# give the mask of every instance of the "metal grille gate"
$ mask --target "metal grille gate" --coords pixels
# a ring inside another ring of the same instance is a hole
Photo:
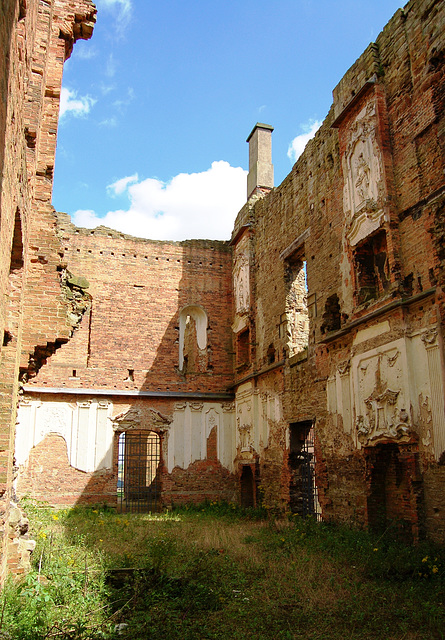
[[[144,512],[155,511],[160,508],[160,483],[159,474],[160,452],[160,436],[153,431],[122,432],[119,437],[118,464],[118,481],[117,485],[118,507],[121,511],[130,512]]]
[[[294,423],[290,425],[290,444],[289,465],[291,476],[289,489],[290,493],[290,508],[292,512],[304,517],[309,516],[315,517],[317,521],[321,520],[321,511],[318,499],[318,492],[316,484],[315,473],[314,432],[314,427],[312,422],[306,421],[307,422]]]

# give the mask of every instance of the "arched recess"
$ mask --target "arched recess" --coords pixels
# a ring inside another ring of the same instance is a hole
[[[199,305],[189,305],[180,310],[179,321],[179,371],[183,373],[201,373],[206,371],[208,366],[207,343],[207,336],[208,320],[206,312]]]

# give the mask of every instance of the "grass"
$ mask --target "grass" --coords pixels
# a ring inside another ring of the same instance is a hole
[[[445,549],[425,543],[416,547],[404,547],[388,532],[378,539],[364,533],[291,517],[277,521],[225,504],[212,503],[164,514],[119,514],[102,507],[55,511],[43,505],[27,503],[26,508],[36,542],[33,571],[19,582],[9,581],[3,590],[0,611],[0,638],[31,640],[57,638],[75,640],[124,638],[141,639],[296,640],[423,640],[445,638]]]

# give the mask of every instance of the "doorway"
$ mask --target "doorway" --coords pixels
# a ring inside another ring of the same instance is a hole
[[[289,424],[290,434],[290,440],[289,463],[290,477],[289,490],[290,502],[289,504],[291,512],[304,517],[309,516],[314,516],[317,520],[321,520],[321,512],[318,500],[318,496],[315,473],[314,430],[314,425],[313,421],[303,421]]]
[[[135,431],[120,433],[119,439],[118,460],[118,479],[117,484],[118,506],[122,512],[147,512],[160,510],[160,493],[161,489],[159,473],[160,457],[160,436],[152,431]]]
[[[241,506],[245,508],[251,508],[255,507],[255,481],[251,466],[244,464],[242,468],[240,480]]]

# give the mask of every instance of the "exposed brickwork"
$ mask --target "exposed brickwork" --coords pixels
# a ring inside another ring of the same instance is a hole
[[[3,546],[7,532],[8,508],[11,492],[14,432],[16,417],[19,365],[25,364],[37,345],[69,337],[72,328],[66,316],[66,305],[62,300],[56,264],[58,260],[58,241],[53,231],[54,220],[47,221],[52,215],[50,204],[63,62],[69,54],[76,39],[90,37],[96,11],[90,0],[76,0],[69,3],[58,0],[45,1],[39,0],[6,0],[2,5],[0,20],[0,168],[2,177],[0,196],[1,217],[0,260],[0,335],[1,342],[0,425],[0,517],[2,546],[0,564],[0,581],[3,577],[6,557]],[[39,292],[51,294],[46,305],[28,298],[29,292],[36,293],[36,285]],[[41,279],[42,269],[33,276],[34,264],[44,265],[45,278]],[[52,255],[48,256],[50,246]]]
[[[92,299],[91,309],[84,317],[72,340],[58,351],[32,383],[38,385],[164,391],[223,391],[232,383],[231,289],[231,250],[227,243],[212,241],[158,242],[133,238],[108,229],[87,230],[75,228],[64,215],[59,214],[58,233],[63,245],[63,265],[70,273],[86,278],[89,285],[86,290]],[[190,305],[198,305],[207,314],[206,365],[188,373],[179,372],[179,315],[182,309]],[[129,370],[134,372],[129,380]]]
[[[28,468],[20,475],[20,495],[30,495],[37,500],[47,502],[55,506],[72,506],[78,503],[85,504],[107,504],[116,505],[116,478],[114,474],[104,470],[91,473],[84,473],[73,468],[69,463],[65,439],[57,435],[49,435],[31,451]]]
[[[48,434],[43,440],[25,433],[30,452],[18,481],[19,490],[63,505],[78,502],[116,502],[119,433],[129,430],[154,431],[160,438],[159,478],[162,505],[221,498],[285,511],[291,501],[291,425],[315,425],[315,473],[323,518],[381,530],[394,522],[408,539],[416,541],[424,535],[445,540],[445,506],[443,498],[445,438],[443,330],[445,322],[444,236],[445,26],[444,3],[438,0],[413,0],[398,12],[334,88],[332,107],[319,131],[282,184],[274,189],[257,186],[236,220],[231,243],[196,240],[176,243],[143,240],[102,228],[92,231],[74,228],[65,214],[55,214],[50,203],[62,69],[76,39],[90,37],[96,9],[89,0],[5,0],[0,19],[0,163],[3,175],[1,197],[0,312],[2,382],[0,386],[0,520],[5,540],[12,478],[12,450],[20,369],[30,395],[22,405],[29,420],[33,410]],[[21,568],[16,549],[9,564]],[[24,456],[21,441],[15,453]]]
[[[239,244],[242,225],[250,224],[253,245],[250,250],[251,296],[250,331],[256,335],[250,372],[255,374],[255,387],[275,395],[283,383],[282,401],[284,425],[314,419],[316,432],[316,472],[323,517],[366,526],[369,491],[366,479],[366,459],[356,439],[362,416],[358,416],[359,376],[366,376],[354,363],[365,357],[380,359],[388,345],[412,344],[422,334],[425,345],[443,323],[443,242],[444,152],[443,3],[431,1],[412,2],[398,11],[376,40],[350,68],[334,91],[334,104],[318,133],[280,186],[242,209],[235,224],[234,245]],[[400,409],[419,446],[415,464],[400,454],[407,484],[421,483],[402,496],[388,479],[389,519],[404,521],[413,539],[426,534],[442,540],[445,515],[441,501],[443,473],[431,453],[431,434],[436,420],[443,423],[443,408],[431,419],[432,397],[421,395],[408,401],[407,411]],[[309,350],[289,358],[286,330],[282,331],[289,277],[289,260],[306,260],[308,294]],[[270,446],[280,431],[280,421],[269,424],[269,442],[251,455],[259,455],[261,489],[265,495],[273,495],[277,505],[285,487],[286,439],[277,448],[276,469],[272,474]],[[261,374],[272,343],[276,353],[286,353],[283,371],[277,367],[273,373]],[[419,408],[414,425],[408,415],[409,403]],[[337,409],[327,406],[327,394],[334,393]],[[429,366],[434,368],[432,352],[428,352]],[[436,443],[442,438],[436,425]],[[381,394],[386,390],[376,377]],[[435,374],[443,376],[443,363]],[[394,376],[394,394],[399,394]]]

